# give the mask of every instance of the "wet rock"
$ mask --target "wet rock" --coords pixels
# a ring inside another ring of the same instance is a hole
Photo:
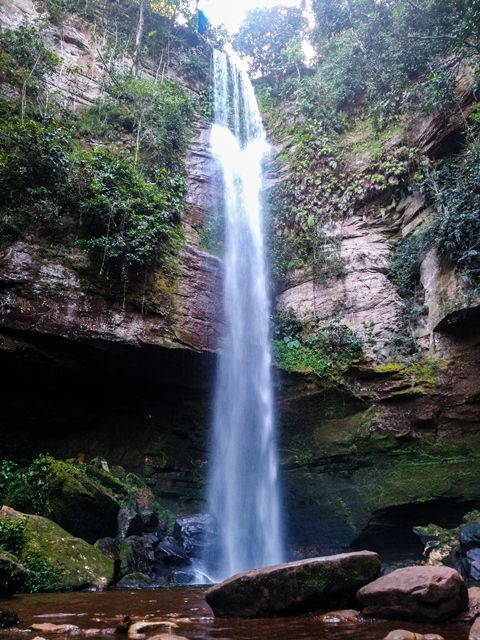
[[[442,636],[435,634],[427,634],[425,635],[417,633],[402,629],[397,629],[399,630],[394,630],[387,634],[384,640],[445,640]]]
[[[73,537],[55,523],[44,517],[24,514],[4,506],[0,511],[0,522],[7,522],[22,521],[25,525],[24,533],[25,549],[34,547],[40,558],[49,564],[58,574],[58,587],[62,590],[75,590],[85,588],[106,588],[113,575],[114,566],[112,561],[108,559],[97,549],[83,540]],[[20,571],[23,583],[26,574]]]
[[[195,515],[180,517],[176,519],[173,532],[174,536],[182,545],[186,553],[190,557],[200,557],[205,547],[205,544],[208,540],[214,529],[214,525],[212,517],[207,514],[199,514]]]
[[[169,630],[173,629],[178,628],[178,625],[172,622],[166,621],[141,621],[132,623],[128,630],[128,636],[129,640],[143,640],[146,631],[161,627],[165,628]]]
[[[469,640],[480,640],[480,618],[477,618],[470,629],[469,634]]]
[[[356,623],[361,620],[361,616],[360,612],[352,609],[348,609],[346,610],[334,611],[323,614],[319,617],[320,622],[331,624],[347,624]]]
[[[347,604],[353,597],[357,589],[373,580],[378,576],[381,566],[379,556],[375,553],[367,551],[357,552],[310,559],[258,569],[236,575],[222,583],[211,588],[206,593],[206,600],[217,617],[243,617],[248,618],[300,613],[341,606]]]
[[[10,597],[22,589],[28,576],[26,569],[14,555],[2,551],[0,554],[0,597]]]
[[[155,560],[164,563],[167,565],[182,565],[189,562],[189,557],[182,546],[180,546],[173,538],[167,538],[162,540],[155,551]]]
[[[50,623],[36,623],[31,625],[31,630],[37,632],[48,634],[80,635],[82,633],[80,628],[75,625],[65,624],[61,625]]]
[[[466,553],[466,564],[468,568],[468,576],[472,581],[476,582],[480,582],[480,548],[469,549]]]
[[[140,589],[147,588],[152,586],[152,579],[146,574],[137,572],[125,576],[116,584],[116,588],[123,589]]]
[[[471,549],[474,547],[480,547],[480,521],[476,521],[465,524],[460,527],[460,544],[464,550]]]
[[[94,546],[106,557],[113,561],[119,560],[119,550],[117,541],[113,538],[107,537],[96,541]]]
[[[127,537],[135,535],[141,535],[145,533],[152,533],[157,527],[159,523],[158,517],[152,509],[148,508],[141,508],[136,503],[134,507],[125,507],[121,509],[118,516],[120,537]]]
[[[378,579],[359,590],[357,597],[365,607],[363,615],[378,617],[390,617],[430,622],[440,622],[453,617],[457,614],[468,609],[468,593],[466,585],[458,572],[446,567],[418,566],[399,569]]]
[[[19,621],[18,616],[15,612],[8,610],[0,610],[0,629],[4,629],[12,627],[18,624]]]
[[[138,573],[149,574],[154,564],[155,559],[154,546],[158,541],[155,535],[150,534],[142,536],[132,536],[126,539],[121,543],[119,552],[120,560],[120,573],[122,577],[129,574]]]
[[[427,526],[419,526],[413,527],[413,531],[420,539],[425,548],[423,554],[427,559],[427,564],[435,566],[445,564],[448,566],[453,566],[459,542],[458,539],[458,530],[442,528],[434,524],[430,524]]]
[[[125,634],[129,631],[128,630],[133,623],[132,619],[129,615],[125,615],[119,622],[116,628],[115,633],[120,634]]]

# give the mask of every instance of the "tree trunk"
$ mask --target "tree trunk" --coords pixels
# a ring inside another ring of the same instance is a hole
[[[145,17],[144,18],[145,8],[145,0],[140,0],[139,11],[139,15],[136,34],[135,43],[134,55],[133,62],[133,70],[135,75],[137,75],[140,62],[141,52],[141,47],[143,36],[144,27],[144,23]]]

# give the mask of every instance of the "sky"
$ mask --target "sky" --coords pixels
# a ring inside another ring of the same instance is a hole
[[[252,9],[260,7],[267,7],[276,5],[291,6],[297,6],[300,4],[299,0],[201,0],[199,6],[206,14],[212,24],[217,25],[222,23],[232,32],[237,31],[241,24],[247,12]]]

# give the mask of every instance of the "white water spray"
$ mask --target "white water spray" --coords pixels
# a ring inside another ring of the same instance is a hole
[[[269,303],[266,270],[261,199],[264,160],[269,150],[253,87],[236,56],[214,51],[215,123],[212,128],[211,141],[212,151],[223,175],[225,224],[225,256],[224,310],[225,330],[217,373],[213,432],[211,442],[208,494],[208,510],[217,525],[216,539],[204,559],[204,571],[216,582],[246,569],[274,564],[283,560],[277,449],[273,404],[269,331]]]

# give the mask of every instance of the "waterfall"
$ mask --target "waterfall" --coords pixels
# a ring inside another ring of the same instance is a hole
[[[207,499],[208,509],[216,524],[216,537],[204,561],[205,572],[215,581],[222,580],[235,573],[256,567],[274,564],[283,560],[277,448],[273,402],[269,329],[269,303],[261,199],[264,162],[269,150],[253,87],[239,60],[232,54],[214,51],[214,68],[215,121],[211,132],[211,148],[222,175],[224,196],[225,236],[224,263],[224,313],[225,329],[220,351],[216,381]]]

